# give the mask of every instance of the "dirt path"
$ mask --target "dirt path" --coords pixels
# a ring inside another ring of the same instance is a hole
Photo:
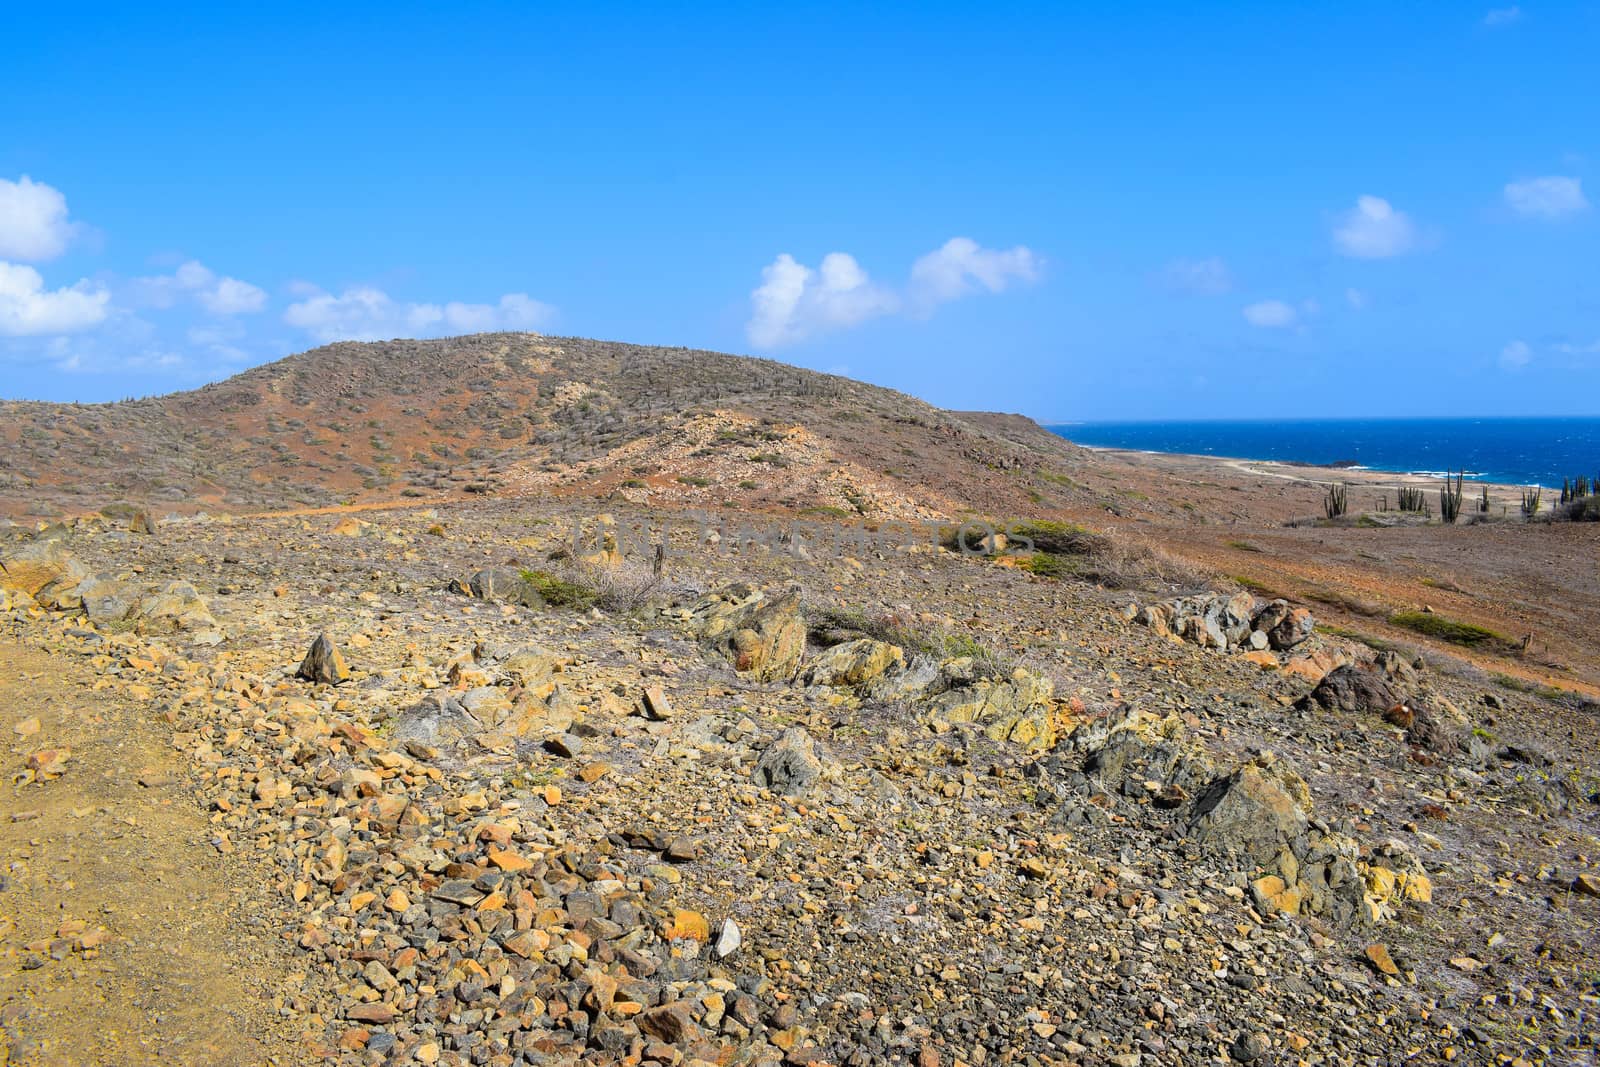
[[[100,1065],[251,1064],[298,1061],[293,1040],[270,1003],[287,961],[269,926],[251,927],[238,905],[253,880],[237,856],[220,856],[210,845],[207,821],[184,787],[186,769],[148,708],[90,688],[87,665],[66,653],[48,653],[0,635],[0,742],[4,749],[5,778],[0,792],[0,1064]],[[22,781],[31,754],[70,748],[62,776],[45,781]]]

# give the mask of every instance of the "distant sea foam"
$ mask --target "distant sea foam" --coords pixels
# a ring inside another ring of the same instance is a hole
[[[1442,475],[1445,469],[1466,471],[1469,478],[1499,483],[1560,487],[1563,479],[1580,475],[1593,479],[1600,475],[1600,417],[1562,418],[1485,418],[1338,419],[1267,421],[1083,422],[1047,427],[1062,436],[1082,445],[1150,452],[1191,454],[1321,465],[1339,464],[1367,470]]]

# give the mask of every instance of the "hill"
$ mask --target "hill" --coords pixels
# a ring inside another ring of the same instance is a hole
[[[817,508],[881,518],[930,517],[968,509],[1014,511],[1031,502],[1069,503],[1059,471],[1080,459],[1081,451],[1021,417],[948,412],[901,393],[770,361],[710,352],[523,334],[489,334],[439,340],[335,344],[305,352],[193,391],[109,405],[0,402],[0,503],[15,515],[22,500],[38,515],[95,507],[118,497],[152,504],[163,510],[262,510],[412,498],[445,499],[464,493],[619,493],[632,500],[716,504],[735,496],[744,507]]]

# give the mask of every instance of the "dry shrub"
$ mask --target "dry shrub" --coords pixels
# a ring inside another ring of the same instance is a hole
[[[563,579],[592,591],[594,605],[610,613],[630,613],[647,605],[650,601],[667,593],[662,577],[654,573],[652,566],[639,561],[625,559],[611,564],[569,559],[558,560],[557,566]]]
[[[1078,572],[1083,577],[1112,589],[1129,589],[1181,593],[1203,592],[1217,583],[1219,576],[1205,568],[1164,551],[1133,535],[1117,531],[1100,535],[1092,551]]]

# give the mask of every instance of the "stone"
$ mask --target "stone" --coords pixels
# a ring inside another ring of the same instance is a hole
[[[687,909],[679,909],[674,912],[673,920],[665,934],[666,940],[692,940],[702,942],[708,941],[710,937],[709,926],[704,916],[699,912]]]
[[[155,594],[140,600],[134,613],[142,628],[173,632],[215,630],[218,624],[204,599],[191,584],[185,581],[172,581]]]
[[[742,944],[742,937],[740,929],[734,920],[726,917],[721,925],[714,948],[715,953],[718,959],[724,959],[738,951]]]
[[[801,675],[802,684],[844,688],[852,688],[871,684],[887,673],[898,673],[906,668],[905,651],[894,645],[866,637],[837,644],[821,652],[808,663]]]
[[[637,1018],[638,1028],[642,1033],[671,1045],[680,1046],[700,1040],[700,1029],[694,1022],[691,1006],[681,1000],[644,1011]]]
[[[651,719],[657,721],[665,721],[673,717],[673,708],[663,688],[658,685],[645,688],[642,703],[647,716]]]
[[[100,625],[112,624],[124,621],[134,610],[137,603],[137,592],[129,583],[110,578],[96,577],[83,582],[77,589],[85,615],[91,622]]]
[[[56,538],[31,542],[0,558],[0,586],[9,591],[25,595],[47,610],[76,610],[82,602],[76,593],[77,587],[90,576],[87,570]]]
[[[1393,960],[1386,946],[1381,943],[1373,943],[1364,950],[1364,954],[1370,965],[1380,974],[1393,977],[1400,975],[1400,970]]]
[[[1307,832],[1311,798],[1307,785],[1291,764],[1266,752],[1238,766],[1233,772],[1215,781],[1196,799],[1188,829],[1201,844],[1217,849],[1244,854],[1257,864],[1272,864],[1283,851],[1300,852]]]
[[[791,726],[778,740],[768,747],[757,762],[754,776],[757,783],[775,792],[791,796],[800,796],[807,792],[819,781],[836,773],[837,768],[803,728]]]
[[[798,588],[773,597],[749,585],[735,584],[697,602],[688,612],[689,620],[698,630],[701,637],[728,657],[739,672],[749,674],[759,681],[789,681],[796,675],[805,646],[806,630],[801,614]]]
[[[350,674],[343,657],[326,633],[321,633],[313,642],[297,671],[297,677],[317,684],[338,685],[349,680]]]
[[[564,758],[573,758],[580,754],[584,747],[583,739],[571,733],[565,733],[545,740],[545,750]]]
[[[1331,670],[1299,704],[1303,709],[1313,705],[1329,710],[1339,710],[1351,713],[1382,714],[1399,702],[1396,695],[1383,678],[1376,672],[1353,665],[1344,665]]]
[[[1590,873],[1580,873],[1574,878],[1571,889],[1581,895],[1593,897],[1600,897],[1600,877]]]

